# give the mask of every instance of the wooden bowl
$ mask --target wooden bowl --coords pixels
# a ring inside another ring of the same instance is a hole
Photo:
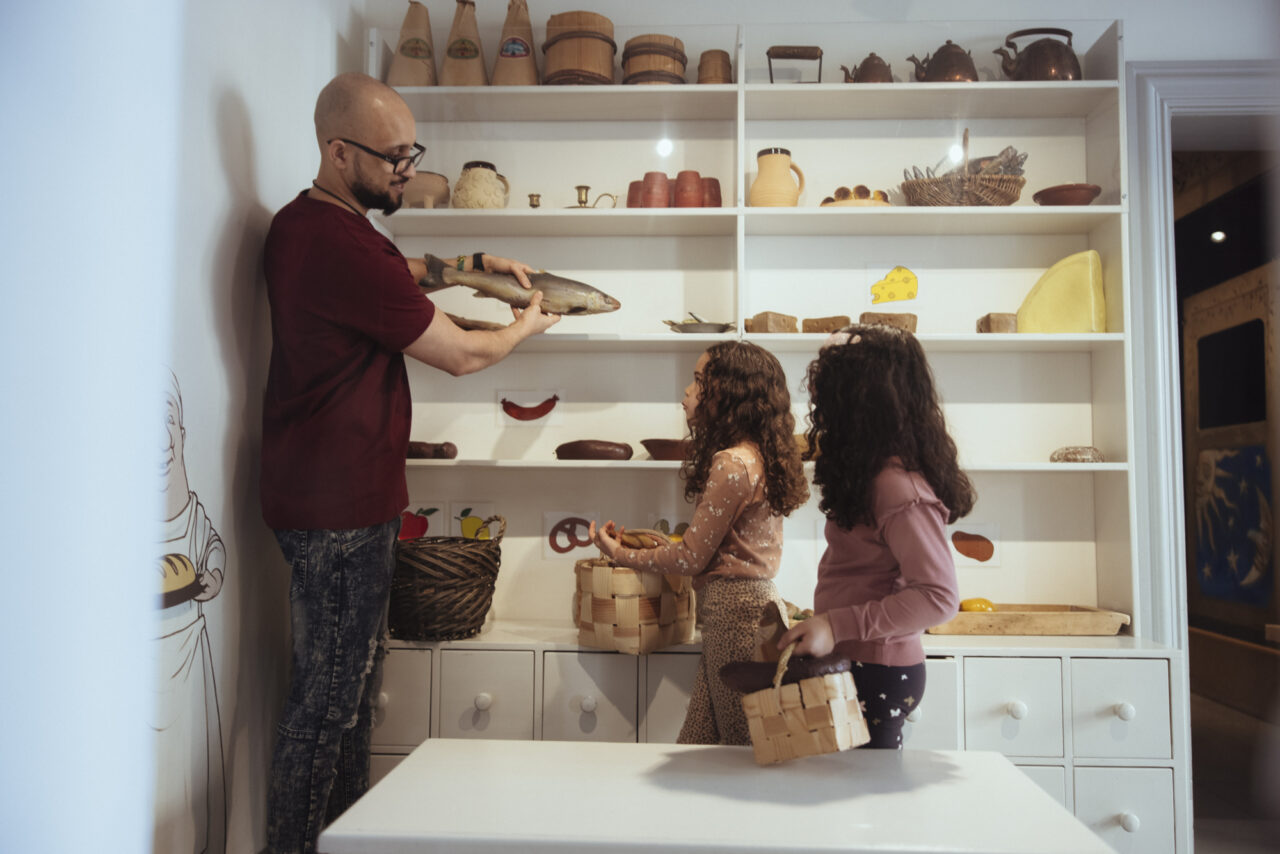
[[[654,460],[681,461],[685,459],[689,441],[685,439],[642,439],[641,444]]]
[[[1090,204],[1101,192],[1101,188],[1097,185],[1081,183],[1058,185],[1042,189],[1033,195],[1033,202],[1043,206],[1054,206],[1069,205],[1082,206]]]

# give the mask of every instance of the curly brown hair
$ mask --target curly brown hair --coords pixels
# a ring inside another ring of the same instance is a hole
[[[755,444],[763,458],[765,499],[776,515],[786,516],[804,504],[809,494],[800,453],[795,440],[795,419],[791,412],[791,400],[784,371],[775,356],[757,345],[739,341],[726,341],[714,345],[707,350],[708,359],[698,380],[699,400],[691,425],[690,448],[680,472],[685,482],[685,498],[692,501],[705,490],[714,454],[745,441]]]
[[[825,346],[807,368],[807,387],[810,399],[806,436],[810,455],[815,459],[814,483],[823,494],[818,509],[846,530],[859,523],[874,524],[873,481],[891,457],[898,457],[906,470],[920,472],[950,513],[949,523],[970,513],[977,496],[969,477],[960,469],[956,445],[948,433],[928,361],[918,340],[911,334],[889,326],[856,324],[841,331],[849,333],[847,343],[840,341]]]

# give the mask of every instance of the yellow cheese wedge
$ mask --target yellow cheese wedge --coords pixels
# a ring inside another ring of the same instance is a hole
[[[1017,332],[1022,333],[1100,333],[1106,331],[1106,315],[1100,256],[1096,250],[1088,250],[1065,257],[1057,262],[1042,275],[1023,302],[1017,313]]]
[[[902,266],[896,266],[881,280],[871,286],[872,304],[888,302],[909,300],[916,298],[918,289],[918,280],[915,274],[907,268]]]

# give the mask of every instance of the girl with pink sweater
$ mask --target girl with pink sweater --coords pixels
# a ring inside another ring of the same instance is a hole
[[[871,734],[870,748],[901,748],[903,722],[925,693],[923,630],[954,617],[958,606],[957,582],[945,526],[970,512],[977,497],[968,478],[959,467],[956,447],[946,428],[927,360],[915,336],[886,325],[854,325],[832,335],[809,366],[807,380],[810,402],[808,445],[815,452],[814,484],[820,489],[827,547],[819,563],[813,617],[798,624],[781,638],[779,648],[796,641],[795,654],[821,656],[836,652],[854,662],[853,675]]]

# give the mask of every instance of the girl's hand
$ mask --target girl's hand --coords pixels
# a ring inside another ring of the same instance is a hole
[[[620,537],[625,529],[617,528],[611,519],[598,530],[594,521],[589,524],[589,536],[607,558],[613,560],[617,552],[621,548]]]
[[[826,614],[819,614],[802,621],[783,634],[776,647],[781,651],[795,640],[796,644],[793,654],[820,657],[830,654],[834,650],[835,642],[829,619]]]

